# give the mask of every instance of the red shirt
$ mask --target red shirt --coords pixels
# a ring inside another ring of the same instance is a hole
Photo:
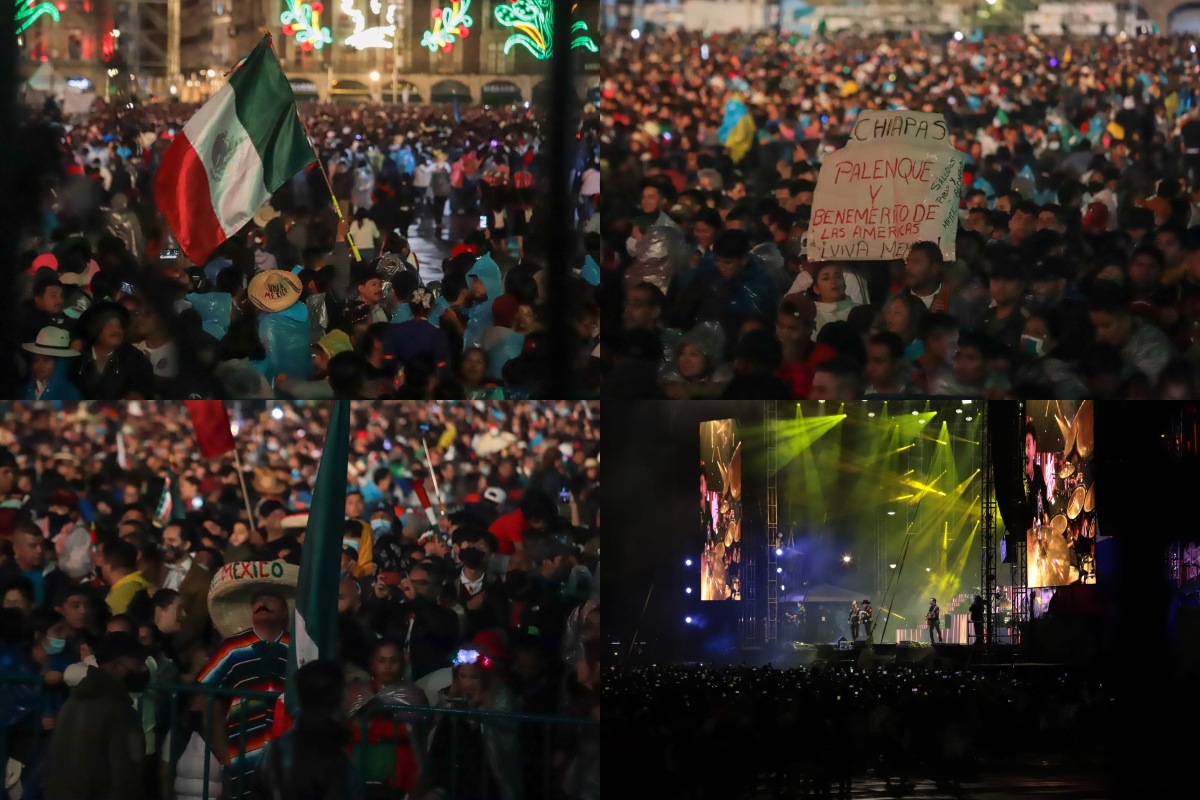
[[[497,555],[511,555],[515,550],[514,543],[523,543],[524,534],[532,528],[525,519],[522,510],[518,510],[502,515],[494,521],[488,530],[496,537],[498,544]]]
[[[823,344],[815,344],[811,349],[806,360],[783,362],[775,374],[792,386],[792,399],[807,399],[811,391],[816,366],[822,362],[835,357],[836,353],[831,347]]]

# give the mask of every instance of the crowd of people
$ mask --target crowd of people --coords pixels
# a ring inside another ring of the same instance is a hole
[[[604,354],[606,392],[625,397],[849,398],[879,396],[1194,398],[1200,374],[1200,172],[1200,58],[1190,37],[1044,37],[1017,34],[959,40],[921,35],[796,39],[765,33],[704,34],[677,29],[632,37],[625,30],[607,33],[600,109],[604,139],[602,305],[607,319]],[[902,261],[816,261],[807,239],[822,160],[846,144],[852,124],[864,111],[901,109],[943,114],[951,143],[966,157],[953,260],[934,242],[913,242]]]
[[[302,115],[319,160],[284,185],[247,225],[199,263],[191,264],[156,210],[152,184],[163,155],[198,106],[179,104],[98,103],[86,117],[64,118],[50,100],[20,130],[17,183],[27,191],[18,222],[19,255],[7,368],[20,398],[28,400],[230,398],[264,399],[383,398],[493,399],[556,396],[598,395],[597,335],[598,218],[591,214],[599,191],[595,113],[584,114],[574,178],[578,199],[565,296],[551,298],[546,234],[548,165],[543,127],[545,112],[532,107],[304,106]],[[571,363],[551,363],[550,334],[570,340]]]
[[[898,796],[929,779],[947,790],[1033,754],[1041,764],[1052,758],[1081,773],[1093,769],[1106,732],[1115,732],[1118,716],[1110,687],[1098,673],[1046,667],[1015,671],[987,668],[968,670],[914,668],[896,663],[871,666],[836,665],[787,669],[687,665],[607,668],[604,675],[605,729],[617,757],[646,793],[667,793],[678,798],[844,796],[869,771]]]
[[[0,719],[5,734],[8,796],[65,800],[93,797],[187,799],[303,797],[407,797],[595,798],[599,792],[599,659],[599,405],[572,402],[480,401],[436,404],[362,402],[352,408],[337,619],[337,656],[309,663],[298,688],[301,711],[290,731],[282,703],[269,700],[287,684],[289,621],[331,404],[246,401],[229,404],[239,458],[205,459],[183,404],[148,401],[119,404],[11,404],[0,422]],[[290,781],[303,774],[326,781],[353,763],[353,777],[327,794],[301,795]],[[477,718],[395,713],[396,705],[494,713]],[[504,718],[503,711],[553,716],[551,741],[539,722]],[[286,767],[300,757],[306,769]]]

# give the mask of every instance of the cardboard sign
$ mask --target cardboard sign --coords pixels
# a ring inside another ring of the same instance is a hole
[[[965,156],[949,144],[946,126],[941,114],[903,112],[865,112],[856,122],[846,147],[824,159],[815,191],[807,248],[810,261],[904,259],[911,245],[919,241],[937,242],[946,261],[954,261],[958,216],[958,206]]]

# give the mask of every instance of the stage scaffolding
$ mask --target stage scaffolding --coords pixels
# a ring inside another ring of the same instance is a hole
[[[779,586],[777,567],[778,563],[777,550],[781,545],[779,529],[777,478],[778,464],[777,444],[778,432],[778,409],[776,401],[764,401],[765,450],[766,454],[766,542],[767,596],[764,644],[769,647],[777,643]],[[748,601],[753,615],[753,594]]]
[[[994,474],[990,431],[988,427],[989,418],[987,402],[983,402],[980,407],[983,435],[983,468],[981,520],[981,569],[985,602],[985,620],[986,642],[993,644],[996,640],[995,598],[997,585],[996,504],[994,488]]]
[[[1027,565],[1027,543],[1025,531],[1009,532],[1013,545],[1013,556],[1010,563],[1012,592],[1012,605],[1009,623],[1012,645],[1020,644],[1022,628],[1029,619],[1029,599]],[[1028,497],[1030,490],[1023,460],[1024,448],[1024,431],[1026,415],[1026,408],[1023,402],[1018,405],[1018,417],[1012,433],[1016,438],[1013,462],[1010,468],[1022,476],[1023,497]]]

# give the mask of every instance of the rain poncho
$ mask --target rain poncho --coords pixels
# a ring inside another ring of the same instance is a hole
[[[371,208],[373,202],[372,198],[375,187],[375,181],[374,172],[364,159],[354,171],[353,189],[351,196],[355,208]]]
[[[498,380],[502,379],[502,368],[510,360],[519,356],[524,348],[525,336],[505,327],[491,326],[484,332],[483,345],[487,358],[487,376]]]
[[[259,336],[278,374],[284,374],[299,380],[307,380],[311,372],[310,331],[307,306],[303,303],[296,303],[282,311],[273,313],[261,313],[259,321]]]
[[[684,241],[682,232],[675,228],[657,224],[649,227],[635,247],[635,262],[625,273],[624,279],[627,292],[640,283],[649,282],[666,294],[674,276],[683,270],[688,250]]]
[[[201,318],[203,331],[216,339],[221,340],[226,336],[230,322],[232,307],[232,295],[217,291],[203,294],[191,293],[186,298]]]
[[[725,337],[718,322],[706,322],[693,328],[678,341],[672,360],[663,366],[659,375],[661,382],[700,383],[727,383],[733,376],[729,366],[723,362]],[[691,345],[705,356],[708,368],[703,376],[697,379],[687,379],[679,372],[678,356],[685,345]]]
[[[499,267],[489,253],[488,254],[481,257],[466,274],[469,288],[472,284],[472,278],[478,278],[487,291],[487,299],[478,303],[471,307],[464,336],[464,350],[473,347],[482,347],[484,334],[487,328],[492,325],[491,303],[504,292]]]

